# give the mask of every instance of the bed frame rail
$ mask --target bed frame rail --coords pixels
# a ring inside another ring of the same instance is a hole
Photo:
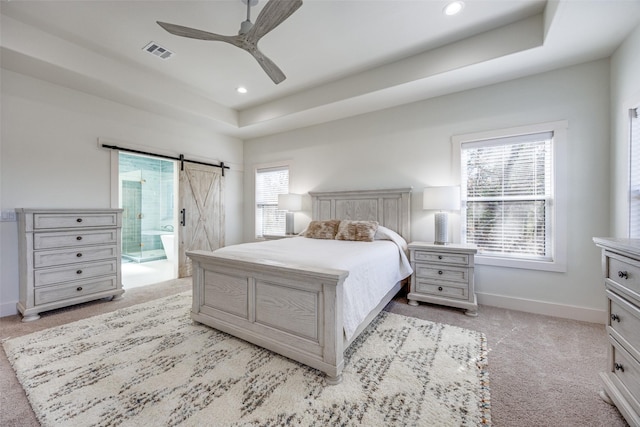
[[[328,384],[340,383],[343,366],[344,336],[336,331],[342,331],[343,319],[342,285],[349,272],[342,270],[304,267],[271,262],[267,260],[257,262],[244,260],[228,255],[220,255],[206,251],[191,251],[186,254],[193,260],[193,294],[192,319],[310,366],[326,373]]]

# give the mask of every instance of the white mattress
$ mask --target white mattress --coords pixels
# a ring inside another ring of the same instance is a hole
[[[410,275],[412,270],[405,253],[398,243],[390,240],[376,240],[372,242],[363,242],[314,239],[303,237],[284,238],[284,239],[234,245],[219,249],[215,252],[223,253],[247,259],[268,260],[299,265],[346,270],[350,272],[343,285],[344,306],[343,313],[345,338],[350,340],[358,326],[396,283]]]

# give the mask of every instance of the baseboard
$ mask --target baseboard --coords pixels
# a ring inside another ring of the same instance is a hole
[[[17,310],[16,305],[18,301],[14,301],[12,302],[1,303],[0,306],[0,317],[4,317],[18,314]]]
[[[606,324],[607,318],[607,312],[603,309],[601,310],[583,307],[553,303],[541,301],[483,293],[477,293],[478,304],[532,313],[569,319],[594,323]]]

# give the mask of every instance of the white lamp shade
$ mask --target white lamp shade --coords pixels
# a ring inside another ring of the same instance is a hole
[[[288,193],[290,194],[278,194],[278,209],[281,210],[290,211],[288,212],[300,211],[302,207],[302,196],[299,194],[294,194]]]
[[[436,186],[434,187],[425,187],[423,193],[423,209],[428,210],[438,210],[455,211],[460,210],[460,186]]]

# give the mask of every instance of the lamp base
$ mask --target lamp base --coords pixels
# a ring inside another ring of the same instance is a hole
[[[293,235],[294,233],[294,212],[286,212],[285,222],[285,234],[288,235]]]
[[[445,245],[449,243],[448,234],[448,213],[444,212],[438,212],[434,214],[435,228],[435,235],[434,244],[439,245]]]

